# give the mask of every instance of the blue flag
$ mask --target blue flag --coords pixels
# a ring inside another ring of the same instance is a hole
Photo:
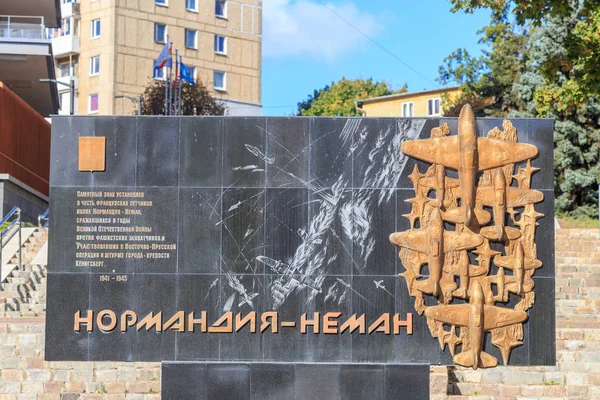
[[[180,63],[180,79],[189,83],[194,86],[195,86],[195,82],[192,75],[190,69],[181,62]]]

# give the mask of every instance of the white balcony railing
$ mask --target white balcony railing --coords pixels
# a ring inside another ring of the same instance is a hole
[[[72,54],[76,54],[80,53],[80,37],[72,34],[61,36],[52,38],[52,50],[55,57],[60,57]]]
[[[42,41],[47,41],[49,38],[46,33],[43,17],[16,16],[0,15],[0,41],[33,41],[37,42]]]

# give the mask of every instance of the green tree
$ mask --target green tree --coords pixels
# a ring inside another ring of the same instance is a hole
[[[519,26],[510,21],[508,10],[500,10],[492,14],[491,23],[477,32],[480,36],[479,42],[486,45],[480,57],[476,58],[470,55],[466,49],[458,49],[444,59],[444,63],[439,69],[438,81],[445,85],[454,83],[461,86],[461,96],[454,101],[445,100],[445,115],[452,116],[457,116],[463,104],[470,103],[479,116],[491,116],[500,117],[520,108],[522,103],[512,90],[513,83],[519,80],[527,65],[529,48],[528,43],[531,33],[531,28]]]
[[[555,147],[554,156],[556,207],[557,211],[580,216],[598,217],[598,184],[600,184],[600,99],[598,95],[585,96],[577,107],[565,107],[564,103],[568,101],[571,71],[574,66],[557,70],[555,74],[549,75],[544,67],[553,63],[558,54],[566,54],[571,38],[571,34],[579,22],[581,15],[575,11],[572,16],[560,16],[552,18],[543,26],[539,28],[532,39],[531,56],[535,63],[514,87],[524,103],[530,105],[522,109],[521,116],[541,116],[555,119],[554,132]],[[557,95],[557,101],[548,101],[543,96],[550,96],[549,92]]]
[[[182,83],[181,94],[182,109],[181,115],[224,115],[226,108],[224,104],[215,99],[204,85],[198,81],[195,86],[185,82]],[[159,80],[152,80],[145,89],[142,95],[142,115],[165,115],[165,81]]]
[[[597,66],[600,59],[600,0],[594,0],[451,0],[454,6],[452,12],[460,10],[470,13],[479,8],[485,8],[491,10],[493,18],[513,14],[517,26],[526,26],[532,24],[539,27],[546,26],[549,21],[556,21],[562,18],[572,19],[575,15],[577,20],[572,20],[567,38],[561,45],[561,52],[555,52],[553,56],[546,59],[544,63],[540,63],[538,67],[544,77],[552,81],[558,73],[567,79],[558,87],[540,87],[537,99],[539,108],[542,112],[554,107],[564,110],[577,108],[583,105],[589,98],[599,94],[600,82],[600,70]]]
[[[363,99],[405,92],[407,90],[406,85],[401,89],[397,91],[393,91],[386,82],[379,82],[375,81],[371,78],[367,79],[349,79],[343,78],[337,82],[333,82],[320,90],[315,90],[313,94],[308,96],[307,100],[298,103],[298,108],[297,115],[306,116],[355,116],[359,115],[356,110],[354,102],[358,100]]]
[[[465,94],[455,103],[487,99],[493,103],[487,106],[486,114],[513,117],[549,117],[555,119],[555,152],[554,156],[556,209],[560,213],[598,217],[598,185],[600,181],[600,69],[595,67],[600,60],[600,34],[599,23],[600,7],[597,1],[574,1],[532,0],[525,2],[498,0],[452,0],[456,9],[471,12],[477,8],[489,8],[492,12],[490,25],[480,31],[482,42],[488,44],[488,51],[476,59],[464,52],[457,51],[445,59],[440,71],[440,81],[446,82],[451,80],[460,84]]]

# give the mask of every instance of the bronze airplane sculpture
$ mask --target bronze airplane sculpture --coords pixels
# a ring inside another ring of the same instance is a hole
[[[489,239],[498,241],[515,240],[520,237],[520,231],[515,228],[505,226],[505,221],[507,208],[523,207],[527,204],[537,203],[542,201],[544,197],[542,192],[530,189],[510,187],[506,186],[505,176],[502,168],[496,168],[493,174],[493,178],[491,186],[477,188],[476,194],[477,202],[486,206],[493,207],[494,225],[482,228],[480,234]]]
[[[483,238],[479,235],[466,231],[460,232],[444,230],[444,224],[439,207],[432,210],[430,223],[428,227],[402,232],[394,233],[390,235],[390,239],[391,243],[399,247],[405,247],[417,252],[428,256],[428,264],[430,277],[422,283],[421,290],[431,293],[438,298],[441,294],[440,285],[444,263],[444,254],[454,251],[466,250],[475,248],[479,246],[483,243]]]
[[[512,270],[514,275],[515,283],[513,292],[517,294],[522,294],[523,292],[524,279],[525,271],[540,268],[542,265],[541,260],[525,258],[523,247],[521,243],[517,242],[514,250],[514,254],[510,256],[495,256],[493,261],[497,266]],[[506,286],[510,288],[510,283]]]
[[[442,305],[425,308],[425,315],[430,319],[455,326],[467,327],[469,334],[468,339],[469,347],[453,357],[453,360],[456,364],[477,369],[478,367],[487,368],[497,366],[497,359],[491,355],[483,351],[484,337],[485,332],[522,322],[527,319],[527,312],[484,304],[484,296],[482,288],[479,282],[474,282],[471,291],[469,304]]]
[[[444,166],[458,171],[460,184],[462,193],[460,214],[451,222],[464,224],[473,230],[477,229],[481,223],[474,214],[476,195],[476,185],[477,173],[490,169],[520,162],[537,156],[538,152],[537,148],[533,145],[518,143],[512,143],[499,140],[481,137],[477,138],[475,117],[469,104],[462,107],[458,122],[458,135],[409,141],[403,143],[401,150],[405,154],[430,163]]]

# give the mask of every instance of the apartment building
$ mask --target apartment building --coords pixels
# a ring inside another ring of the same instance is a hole
[[[262,0],[61,0],[62,28],[54,30],[52,43],[58,79],[68,82],[73,75],[75,83],[75,114],[129,114],[136,110],[136,103],[118,96],[138,97],[153,79],[166,79],[166,70],[153,71],[153,63],[164,46],[167,37],[183,58],[184,63],[191,68],[196,81],[200,81],[212,91],[214,96],[227,104],[230,115],[260,115],[262,111],[261,102]],[[69,114],[69,87],[60,87],[61,114]]]
[[[458,86],[416,92],[396,94],[360,100],[357,103],[358,107],[362,109],[363,113],[370,117],[416,117],[439,116],[443,116],[443,102],[446,94],[451,100],[460,94],[460,90]]]

